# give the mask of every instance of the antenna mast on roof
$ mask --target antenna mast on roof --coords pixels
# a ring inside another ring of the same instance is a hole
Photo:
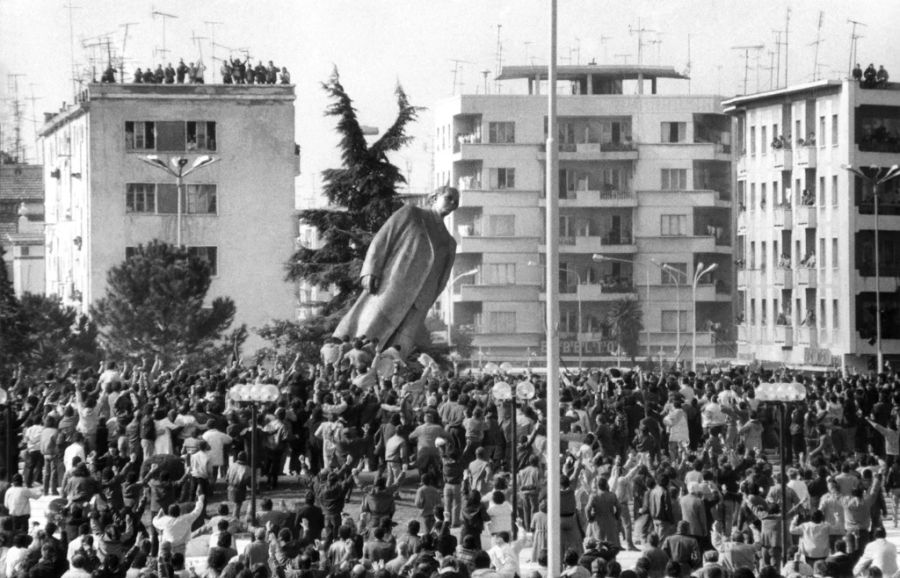
[[[732,46],[733,50],[744,50],[744,58],[745,62],[744,67],[743,94],[747,94],[749,67],[749,54],[750,50],[760,51],[765,47],[762,45],[747,45],[743,46]],[[757,85],[758,83],[758,74],[757,76]]]
[[[815,46],[813,81],[818,81],[819,59],[819,49],[820,45],[823,41],[821,37],[821,33],[824,15],[824,11],[819,11],[816,40],[810,44]]]
[[[789,66],[789,29],[791,10],[789,6],[786,10],[786,18],[784,34],[785,56],[785,82],[784,86],[787,87],[789,84]]]
[[[636,34],[638,38],[638,65],[643,64],[643,48],[644,44],[643,35],[648,32],[653,33],[658,32],[652,29],[642,28],[640,19],[638,19],[638,24],[637,28],[634,28],[629,25],[629,34],[632,35]]]
[[[865,23],[848,18],[848,22],[852,24],[851,34],[850,55],[850,60],[848,70],[848,74],[852,71],[854,64],[857,60],[858,39],[863,37],[856,33],[857,26],[867,26]]]
[[[452,87],[452,93],[454,96],[457,92],[459,73],[461,68],[461,64],[468,64],[472,62],[464,60],[458,59],[450,59],[454,63],[454,67],[452,71],[453,76]]]
[[[784,30],[773,30],[775,35],[776,55],[776,63],[775,84],[771,87],[774,89],[779,88],[781,79],[780,73],[781,59],[781,47],[786,44],[786,43],[781,40],[781,36]]]
[[[164,61],[169,51],[166,46],[166,28],[167,20],[178,18],[178,16],[153,9],[151,13],[152,18],[155,20],[158,15],[162,20],[162,48],[154,49],[154,56],[162,53]]]
[[[608,61],[608,56],[607,52],[608,52],[607,46],[608,41],[613,38],[609,36],[605,36],[601,35],[599,38],[600,43],[603,48],[603,61],[605,65]]]
[[[496,78],[499,79],[501,74],[502,64],[502,45],[501,34],[502,24],[497,24],[497,32],[496,55]],[[496,80],[496,93],[500,94],[500,88],[499,81],[500,80]]]
[[[122,45],[121,55],[120,70],[120,81],[124,83],[125,81],[125,67],[126,53],[125,51],[127,44],[129,28],[132,26],[136,26],[139,23],[133,22],[129,22],[118,25],[124,28],[123,40]]]
[[[78,6],[74,6],[70,0],[66,6],[68,12],[68,16],[70,32],[70,69],[72,81],[73,95],[73,101],[78,92],[74,51],[75,50],[73,16],[73,10],[81,8]]]
[[[215,55],[215,49],[216,45],[215,40],[215,32],[216,26],[223,24],[222,22],[218,21],[203,21],[209,27],[210,31],[210,51],[212,66],[215,67],[216,56]],[[215,75],[215,72],[212,73]]]
[[[12,93],[12,113],[14,126],[13,131],[13,146],[14,156],[17,163],[24,163],[24,155],[22,150],[21,129],[22,116],[21,105],[18,93],[18,78],[26,75],[19,73],[11,73],[7,75],[7,83],[8,91]]]
[[[38,164],[42,164],[42,152],[38,144],[38,122],[37,118],[38,114],[36,108],[36,101],[41,99],[41,97],[35,97],[34,91],[35,83],[29,83],[30,93],[30,97],[26,97],[31,103],[33,134],[35,142],[35,159]]]

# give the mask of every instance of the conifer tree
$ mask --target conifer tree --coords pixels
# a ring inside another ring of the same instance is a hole
[[[407,134],[407,126],[417,118],[420,108],[410,104],[406,94],[398,84],[395,92],[398,112],[393,124],[372,145],[367,142],[351,98],[344,88],[336,68],[330,79],[322,85],[332,101],[324,114],[338,118],[336,128],[340,136],[341,167],[323,171],[323,192],[329,203],[327,208],[302,210],[298,216],[302,223],[313,226],[318,230],[319,244],[317,248],[299,247],[287,265],[287,279],[294,282],[303,281],[324,290],[333,290],[333,296],[326,302],[320,304],[320,314],[306,321],[297,330],[299,340],[315,342],[331,332],[360,293],[359,274],[369,244],[377,231],[400,205],[397,191],[406,181],[399,168],[390,161],[389,154],[400,150],[413,138]]]
[[[4,259],[5,250],[0,244],[0,378],[11,375],[18,364],[25,361],[24,356],[31,347],[23,314],[20,303],[15,294],[12,281],[9,277]]]

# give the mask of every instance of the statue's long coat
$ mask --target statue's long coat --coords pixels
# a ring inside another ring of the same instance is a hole
[[[379,230],[369,246],[360,276],[373,275],[379,278],[380,283],[375,295],[364,290],[334,332],[334,336],[340,338],[344,336],[378,338],[380,348],[390,346],[390,338],[397,332],[413,305],[427,309],[435,302],[449,279],[456,250],[456,241],[443,227],[441,237],[433,242],[429,237],[424,219],[429,218],[427,209],[406,205],[395,212]],[[436,293],[429,295],[421,295],[422,288],[435,262],[436,251],[449,252],[439,279]]]

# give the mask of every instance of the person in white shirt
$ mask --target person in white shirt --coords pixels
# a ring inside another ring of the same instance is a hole
[[[4,498],[4,505],[7,510],[12,521],[13,528],[13,532],[27,532],[31,511],[30,500],[37,499],[43,494],[40,489],[33,490],[23,486],[23,476],[19,473],[15,473],[12,479],[12,486],[7,489]]]
[[[487,508],[487,513],[490,518],[489,525],[489,530],[491,534],[505,533],[512,534],[513,512],[511,504],[506,500],[503,492],[498,490],[493,492],[490,503]]]
[[[210,484],[211,472],[211,466],[209,452],[209,446],[207,442],[201,440],[197,451],[189,456],[189,470],[192,483],[192,490],[201,492],[206,496],[210,495],[212,489]]]
[[[17,569],[17,566],[25,559],[27,552],[27,535],[23,533],[12,536],[12,545],[8,550],[6,554],[5,573],[6,577],[12,577]]]
[[[153,525],[160,533],[159,542],[171,542],[173,553],[179,552],[184,554],[191,535],[191,527],[193,523],[202,513],[205,507],[205,497],[198,488],[196,505],[193,511],[182,515],[179,504],[170,505],[167,515],[161,509],[159,513],[152,521]]]
[[[886,540],[886,530],[881,526],[873,531],[874,540],[866,545],[861,557],[853,569],[853,574],[858,575],[865,571],[868,567],[875,567],[880,569],[883,575],[887,577],[892,576],[898,571],[897,554],[897,547],[892,543]]]
[[[70,472],[74,467],[73,461],[76,456],[83,462],[86,456],[85,451],[83,434],[80,432],[75,432],[73,435],[73,442],[65,448],[63,456],[63,462],[65,473]]]
[[[170,454],[174,453],[172,437],[172,432],[178,427],[174,421],[176,414],[175,410],[170,410],[167,415],[161,411],[154,416],[155,431],[154,450],[154,455],[163,454]]]
[[[211,480],[214,484],[219,475],[224,475],[225,461],[225,447],[233,442],[232,437],[215,428],[214,420],[210,419],[207,423],[207,431],[202,434],[202,439],[206,441],[210,448],[209,453],[210,466],[212,470],[211,475]]]
[[[492,566],[498,574],[500,578],[513,578],[519,574],[519,551],[521,548],[521,540],[510,544],[510,534],[506,532],[493,533],[492,541],[492,546],[488,551]]]
[[[788,470],[789,479],[787,486],[795,492],[802,505],[808,509],[810,506],[810,496],[806,482],[802,479],[798,470],[792,468]]]

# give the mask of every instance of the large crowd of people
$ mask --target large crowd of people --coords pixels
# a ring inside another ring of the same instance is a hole
[[[538,375],[446,374],[426,355],[414,360],[364,340],[343,339],[325,343],[318,367],[280,364],[269,370],[232,364],[191,371],[183,364],[167,370],[160,361],[67,370],[38,376],[21,370],[3,385],[8,394],[6,431],[14,432],[21,452],[1,465],[0,578],[78,577],[231,578],[522,578],[537,573],[578,578],[885,577],[897,574],[896,548],[885,539],[885,524],[897,527],[900,484],[897,375],[805,375],[731,367],[685,370],[588,370],[566,373],[560,384],[561,407],[547,408],[545,380]],[[790,406],[781,425],[778,408],[755,397],[756,386],[772,380],[803,384],[807,400]],[[240,383],[276,385],[281,395],[255,412],[229,394]],[[549,468],[561,468],[560,520],[548,520],[545,479]],[[530,380],[535,396],[514,402],[494,398],[496,383]],[[545,425],[548,411],[559,411],[563,432],[560,447],[548,447]],[[564,567],[546,569],[549,533],[560,534]],[[202,540],[203,568],[185,567],[191,541]],[[259,511],[250,516],[251,466],[258,469]],[[49,495],[46,519],[35,525],[31,516],[34,501]],[[776,462],[781,442],[786,450],[785,467]],[[623,550],[640,550],[625,564]],[[782,497],[780,476],[786,476],[786,501]]]

